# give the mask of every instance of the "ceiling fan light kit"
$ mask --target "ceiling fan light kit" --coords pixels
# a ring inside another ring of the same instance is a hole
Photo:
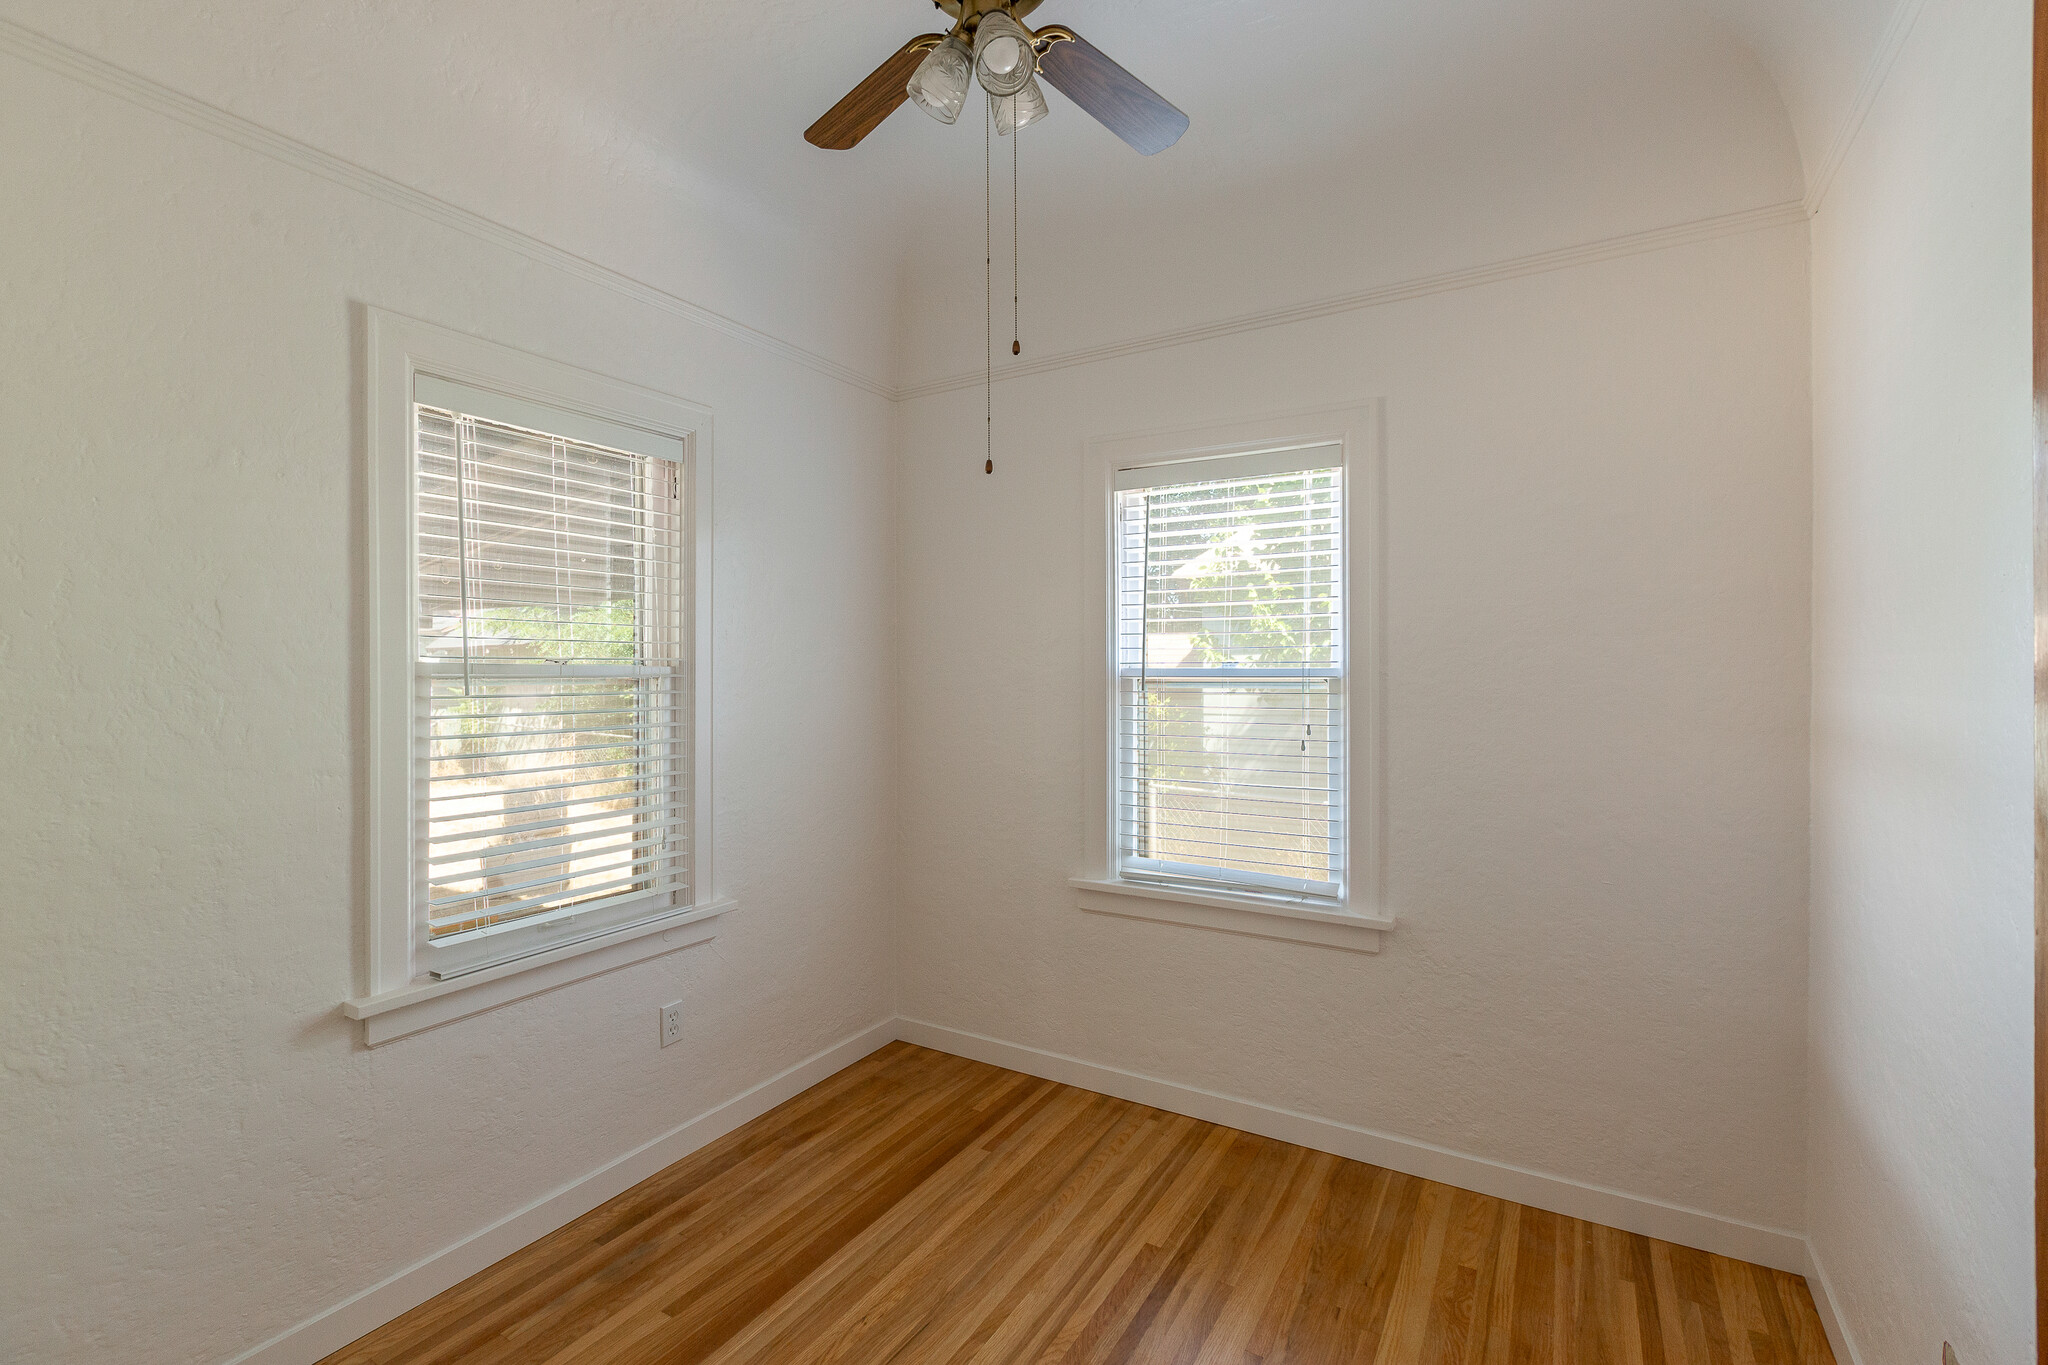
[[[1031,36],[1009,13],[999,10],[982,16],[975,33],[974,46],[976,76],[984,89],[993,96],[1006,97],[1017,94],[1035,74],[1037,67],[1034,41]]]
[[[951,37],[928,54],[907,83],[907,95],[924,111],[943,124],[954,124],[964,106],[973,75],[973,57],[967,45],[957,37]]]
[[[1043,0],[932,0],[954,22],[950,31],[913,37],[807,130],[806,141],[824,150],[851,150],[908,100],[945,125],[957,123],[972,82],[979,82],[989,98],[985,119],[985,336],[984,473],[993,474],[993,133],[1011,138],[1013,310],[1020,310],[1018,201],[1018,132],[1050,115],[1039,75],[1138,152],[1149,157],[1174,145],[1190,125],[1187,116],[1070,28],[1052,23],[1034,31],[1021,23]],[[1021,336],[1013,331],[1012,355],[1021,355]]]
[[[908,99],[943,123],[954,124],[963,110],[970,80],[978,81],[992,98],[995,116],[1005,134],[1045,118],[1050,112],[1037,79],[1041,77],[1142,155],[1153,155],[1174,145],[1190,125],[1186,115],[1071,29],[1054,23],[1033,31],[1022,22],[1042,0],[932,0],[954,22],[950,32],[925,34],[910,40],[814,124],[804,135],[812,145],[829,150],[852,150]]]
[[[1050,110],[1037,80],[1034,76],[1014,95],[1006,98],[989,95],[998,135],[1004,136],[1035,123],[1049,115]]]

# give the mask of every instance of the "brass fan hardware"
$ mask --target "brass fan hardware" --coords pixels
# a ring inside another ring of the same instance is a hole
[[[857,86],[806,131],[806,140],[825,150],[851,150],[908,99],[907,83],[930,51],[946,42],[946,35],[928,34],[913,38]]]
[[[1186,115],[1070,28],[1051,23],[1034,31],[1024,23],[1043,0],[932,0],[936,8],[953,21],[949,31],[913,37],[810,127],[805,139],[823,150],[852,150],[907,101],[948,126],[958,121],[974,83],[986,91],[985,136],[986,213],[985,473],[993,474],[993,135],[1010,139],[1012,170],[1013,357],[1021,355],[1021,299],[1019,253],[1019,147],[1022,130],[1049,115],[1039,76],[1141,154],[1151,156],[1176,144],[1190,125]]]
[[[1038,8],[1042,0],[978,0],[933,0],[934,6],[958,21],[972,23],[983,14],[1005,9],[1020,21]]]
[[[1043,0],[932,0],[936,8],[953,21],[949,32],[924,34],[910,40],[814,124],[804,135],[811,144],[826,150],[851,150],[910,98],[942,122],[953,123],[961,113],[970,80],[978,81],[994,100],[997,131],[1004,136],[1048,113],[1037,80],[1039,76],[1140,153],[1151,156],[1175,144],[1190,125],[1186,115],[1070,28],[1055,23],[1033,30],[1023,24]]]

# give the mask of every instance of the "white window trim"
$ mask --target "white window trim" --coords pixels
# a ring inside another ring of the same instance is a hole
[[[1092,665],[1096,712],[1086,791],[1087,865],[1070,880],[1081,910],[1364,952],[1378,952],[1382,934],[1396,924],[1385,904],[1383,627],[1384,403],[1374,402],[1092,441],[1084,468],[1085,511],[1099,529],[1089,608],[1101,622],[1101,651]],[[1315,445],[1336,445],[1342,448],[1346,570],[1343,656],[1347,664],[1347,873],[1342,900],[1192,889],[1122,879],[1116,875],[1114,854],[1117,686],[1115,493],[1120,470]]]
[[[716,897],[713,865],[711,412],[702,405],[372,307],[368,311],[366,572],[367,612],[367,990],[341,1006],[345,1016],[363,1021],[371,1046],[712,938],[733,902]],[[413,401],[416,377],[432,377],[680,442],[684,452],[685,498],[692,524],[693,645],[690,658],[694,716],[692,870],[695,903],[578,940],[533,948],[523,956],[446,981],[434,979],[417,959],[412,903],[411,734],[416,644],[413,595],[415,570]]]

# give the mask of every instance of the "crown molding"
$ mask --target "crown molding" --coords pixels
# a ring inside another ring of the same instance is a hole
[[[350,189],[717,332],[861,390],[892,400],[898,396],[893,387],[881,380],[627,274],[371,170],[0,17],[0,50],[28,63],[345,188]]]
[[[1853,105],[1811,181],[1804,201],[1808,216],[1817,214],[1835,178],[1857,138],[1917,20],[1926,7],[1926,0],[1899,0],[1866,70]]]
[[[1808,216],[1801,201],[1786,202],[1413,279],[1319,300],[1068,352],[1000,367],[994,377],[998,382],[1315,319],[1740,234],[1805,222]],[[982,374],[964,373],[905,386],[895,392],[899,400],[914,399],[977,386],[985,381]]]

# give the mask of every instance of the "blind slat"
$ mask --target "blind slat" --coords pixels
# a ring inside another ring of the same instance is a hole
[[[679,475],[671,461],[502,425],[422,404],[416,407],[419,456],[416,488],[419,676],[415,734],[416,894],[431,939],[473,931],[574,905],[621,902],[689,885],[690,734],[685,677],[676,666],[686,644],[686,527]]]
[[[1333,464],[1307,469],[1292,455],[1268,467],[1255,460],[1206,474],[1200,461],[1185,466],[1185,482],[1150,482],[1117,493],[1117,844],[1120,870],[1231,882],[1275,880],[1313,894],[1334,894],[1344,863],[1342,468]]]
[[[540,818],[519,822],[498,824],[475,830],[454,829],[465,817],[452,816],[442,822],[442,828],[428,843],[428,861],[439,861],[458,854],[440,851],[446,846],[492,840],[514,833],[531,833],[540,838],[539,831],[575,828],[628,816],[649,819],[671,815],[686,816],[689,809],[687,800],[663,801],[635,804],[630,810],[608,810],[575,814],[574,808],[593,804],[588,801],[569,800],[521,807],[518,813],[524,815],[543,813]],[[555,816],[544,815],[551,809],[566,812]]]
[[[578,904],[612,898],[628,893],[638,895],[665,889],[688,889],[687,874],[677,872],[668,874],[614,879],[594,886],[572,887],[561,892],[536,894],[501,903],[487,901],[484,896],[467,899],[486,904],[472,904],[459,911],[452,911],[441,907],[463,903],[459,901],[436,902],[428,922],[433,933],[444,934],[477,927],[488,922],[510,920]]]
[[[662,856],[662,844],[630,839],[622,843],[609,843],[579,850],[573,847],[563,852],[541,852],[522,844],[520,853],[532,852],[536,855],[513,861],[514,854],[492,853],[490,867],[430,875],[427,884],[435,888],[489,881],[498,882],[492,891],[512,891],[553,884],[564,879],[562,870],[574,866],[577,875],[587,876],[597,872],[635,866]],[[541,869],[549,869],[551,874],[509,886],[498,879]]]
[[[595,823],[575,827],[574,832],[550,838],[532,837],[518,841],[521,852],[537,852],[554,848],[584,845],[594,848],[621,840],[636,841],[659,834],[670,843],[681,841],[671,832],[680,829],[685,818],[679,809],[663,820],[632,823]],[[429,854],[429,868],[457,863],[481,863],[483,858],[499,858],[505,845],[494,831],[473,836],[473,840],[482,842],[477,847],[436,849]],[[633,812],[614,813],[632,821]],[[444,879],[446,874],[433,874],[429,880]],[[507,870],[493,865],[493,871]],[[547,828],[564,828],[558,824]]]

